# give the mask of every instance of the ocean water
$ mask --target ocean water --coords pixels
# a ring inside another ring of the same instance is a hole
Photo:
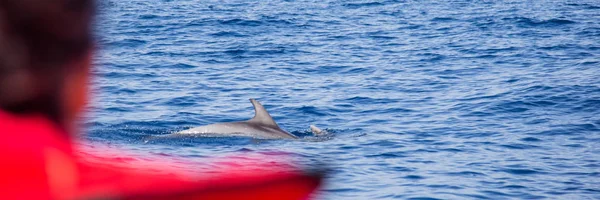
[[[211,0],[100,0],[96,28],[98,49],[94,61],[93,99],[86,122],[88,142],[84,146],[88,149],[103,146],[126,150],[147,160],[192,160],[201,164],[205,159],[226,155],[278,152],[288,153],[304,164],[324,163],[330,170],[326,184],[319,193],[320,199],[600,199],[600,2],[592,0],[570,1],[450,1],[370,0],[366,1],[312,0],[217,1]],[[256,98],[263,103],[281,127],[303,137],[300,141],[282,140],[258,141],[247,138],[207,138],[197,137],[148,140],[149,136],[163,135],[199,125],[248,119],[254,114],[248,98]],[[308,128],[312,123],[332,133],[324,138],[311,137]]]

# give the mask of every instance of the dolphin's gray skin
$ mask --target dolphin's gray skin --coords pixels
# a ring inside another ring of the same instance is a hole
[[[234,122],[220,123],[197,127],[175,133],[174,135],[195,134],[205,134],[234,135],[247,136],[265,139],[297,139],[298,137],[281,129],[262,105],[254,99],[250,99],[250,100],[254,107],[255,115],[252,119],[246,121]]]

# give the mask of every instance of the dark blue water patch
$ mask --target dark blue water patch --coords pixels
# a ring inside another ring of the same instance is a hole
[[[185,55],[185,54],[173,52],[157,51],[151,51],[143,53],[144,56],[168,56],[166,57],[175,56],[181,56]],[[157,66],[155,65],[154,65],[152,66]]]
[[[404,179],[415,180],[420,180],[425,179],[425,177],[417,175],[408,175],[403,177]]]
[[[545,20],[541,20],[525,17],[511,17],[509,18],[502,18],[502,20],[519,25],[525,27],[555,27],[565,25],[575,24],[576,22],[571,20],[565,19],[554,18]]]
[[[528,142],[541,142],[542,140],[538,138],[534,137],[527,137],[520,139],[521,141]]]
[[[134,72],[110,72],[108,73],[103,74],[99,74],[97,75],[102,76],[108,78],[112,78],[117,79],[121,78],[134,77],[138,78],[140,77],[145,78],[149,78],[158,77],[158,74],[152,72],[148,73]]]
[[[398,38],[396,36],[392,36],[394,35],[393,32],[377,31],[373,31],[375,32],[368,32],[367,35],[370,38],[377,40],[384,40],[382,41],[389,40],[393,40]]]
[[[263,24],[263,22],[258,20],[252,20],[236,18],[235,19],[219,20],[219,23],[225,25],[229,25],[246,26],[259,26]]]
[[[267,22],[268,24],[275,25],[285,25],[283,26],[290,25],[296,25],[295,21],[293,20],[296,18],[287,19],[283,19],[276,17],[263,15],[262,17],[261,15],[261,21]]]
[[[529,149],[533,149],[540,148],[540,146],[524,144],[512,143],[514,144],[507,144],[499,145],[499,146],[504,148],[520,150]]]
[[[381,140],[383,141],[375,141],[367,143],[364,144],[367,146],[374,146],[390,148],[403,147],[402,145],[401,145],[397,142],[385,140]]]
[[[440,199],[431,197],[427,197],[423,196],[425,197],[415,197],[407,198],[407,200],[442,200]]]
[[[160,104],[168,106],[177,106],[188,107],[198,105],[198,103],[206,102],[211,100],[211,99],[203,97],[184,96],[180,97],[170,98]]]
[[[518,190],[523,189],[527,189],[527,187],[520,185],[505,185],[507,186],[503,186],[500,188],[507,189],[520,189]]]
[[[588,99],[579,103],[579,106],[574,107],[573,109],[577,111],[590,112],[600,112],[600,100],[594,99]]]
[[[340,74],[347,75],[353,75],[357,74],[366,75],[373,73],[375,71],[375,67],[369,68],[356,67],[349,69],[340,73]]]
[[[396,158],[401,158],[408,157],[410,156],[406,155],[402,152],[387,152],[385,153],[375,154],[371,155],[367,155],[364,157],[375,158],[387,159]]]
[[[444,152],[459,153],[467,151],[467,149],[457,148],[438,148],[437,150],[441,151],[439,152]]]
[[[445,22],[456,21],[456,19],[449,17],[435,17],[431,19],[431,21],[436,22]]]
[[[555,136],[558,135],[578,135],[582,133],[594,133],[600,130],[596,125],[592,124],[565,124],[563,125],[557,126],[547,130],[545,130],[538,132],[532,133],[535,135]]]
[[[159,18],[160,18],[162,17],[157,15],[151,14],[143,14],[138,17],[138,18],[142,20],[149,20]]]
[[[500,98],[511,95],[513,93],[509,91],[505,92],[488,95],[473,95],[475,96],[459,99],[456,100],[463,101],[472,101],[489,100],[500,99]]]
[[[391,167],[392,170],[396,172],[412,172],[417,170],[413,168],[411,168],[399,166],[395,166]]]
[[[453,185],[439,184],[434,184],[430,185],[427,185],[428,188],[440,189],[444,189],[459,190],[464,188],[462,187]]]
[[[177,64],[173,64],[165,66],[156,66],[156,68],[168,68],[185,69],[190,69],[197,68],[198,66],[193,64],[179,63],[175,63]]]
[[[518,113],[522,113],[527,111],[531,109],[527,107],[531,105],[531,103],[522,101],[505,101],[503,102],[490,107],[489,108],[492,112],[506,114]]]
[[[471,171],[462,171],[460,172],[455,172],[445,173],[446,175],[451,176],[468,177],[473,177],[486,176],[485,174],[477,172]]]
[[[437,63],[440,61],[441,61],[448,57],[446,56],[441,54],[433,53],[417,53],[419,54],[414,55],[418,57],[420,62],[430,62]],[[445,70],[440,73],[441,74],[452,74],[450,73],[454,70]]]
[[[297,110],[302,113],[317,116],[326,116],[331,115],[325,110],[323,110],[319,108],[312,106],[303,106],[297,109]]]
[[[219,37],[246,37],[247,35],[242,34],[238,32],[232,31],[221,31],[217,32],[209,34],[210,36]]]
[[[543,172],[531,169],[505,169],[501,171],[515,175],[520,175],[518,176],[525,175],[531,175],[545,173]]]
[[[107,43],[106,43],[103,45],[102,46],[106,48],[138,48],[148,43],[147,42],[147,41],[135,39],[124,39],[122,40],[114,41]]]
[[[569,44],[550,44],[552,45],[542,46],[538,46],[537,49],[542,50],[554,50],[558,51],[563,50],[567,50],[580,48],[580,46],[579,45]]]
[[[572,148],[582,148],[586,147],[586,146],[579,144],[568,144],[564,145],[560,145],[562,146]]]
[[[466,114],[460,116],[462,117],[489,117],[494,116],[496,115],[492,112],[488,112],[475,111],[473,112],[468,113]]]
[[[586,9],[600,9],[600,6],[591,5],[588,3],[583,2],[581,3],[577,3],[569,2],[564,5],[578,7]]]
[[[595,65],[599,63],[600,63],[600,61],[584,61],[578,64],[581,65],[585,65],[583,66],[588,65]]]
[[[301,137],[309,137],[315,135],[310,131],[305,130],[301,131],[295,130],[296,131],[291,131],[290,133],[296,136]],[[335,133],[330,133],[330,135],[332,135]]]
[[[122,95],[130,95],[135,94],[139,92],[139,90],[135,90],[127,88],[124,88],[115,86],[111,86],[109,87],[104,87],[101,89],[106,90],[112,90],[111,94]]]
[[[222,52],[222,53],[234,56],[239,56],[247,52],[247,50],[243,49],[237,49],[233,48],[235,49],[231,49],[223,51]]]
[[[132,109],[118,107],[108,107],[104,109],[111,112],[130,112],[134,110]]]
[[[343,6],[351,9],[356,9],[364,7],[366,7],[381,6],[385,4],[378,2],[366,2],[364,3],[347,3],[343,4]]]
[[[562,173],[562,175],[569,176],[585,176],[596,177],[600,177],[600,172],[569,172],[565,173]]]
[[[263,57],[268,56],[270,57],[279,54],[283,54],[287,52],[286,47],[270,47],[272,48],[264,49],[258,49],[250,51],[249,54]]]
[[[395,99],[383,98],[375,98],[359,96],[356,96],[351,98],[345,99],[341,102],[346,103],[348,103],[360,105],[381,104],[389,104],[398,102],[400,100]]]
[[[369,37],[372,39],[379,41],[391,41],[396,39],[398,38],[394,36],[380,35],[370,35]],[[390,45],[389,43],[388,45]]]
[[[317,74],[336,74],[351,68],[351,66],[344,66],[334,65],[330,65],[328,66],[319,66],[315,68],[311,69],[305,69],[304,72],[307,72]]]

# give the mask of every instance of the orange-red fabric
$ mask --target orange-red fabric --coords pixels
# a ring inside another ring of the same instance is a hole
[[[91,198],[116,199],[276,199],[308,199],[320,184],[322,176],[303,173],[297,170],[270,170],[232,173],[228,173],[224,167],[220,174],[207,178],[187,178],[179,176],[177,172],[152,173],[135,170],[135,165],[128,168],[114,167],[110,162],[119,162],[107,158],[102,160],[102,164],[93,164],[76,158],[71,142],[65,134],[51,122],[41,116],[16,116],[0,111],[0,199],[87,199]]]

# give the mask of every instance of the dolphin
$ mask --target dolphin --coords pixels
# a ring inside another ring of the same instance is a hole
[[[298,139],[298,137],[280,128],[267,111],[259,102],[254,99],[249,99],[254,107],[255,115],[252,119],[245,121],[231,122],[211,124],[209,125],[197,127],[181,131],[173,134],[174,135],[199,134],[207,134],[226,135],[230,136],[232,135],[247,136],[265,139]]]

